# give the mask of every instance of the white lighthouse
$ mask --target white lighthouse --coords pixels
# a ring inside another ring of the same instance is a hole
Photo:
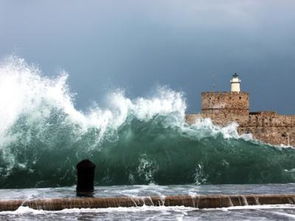
[[[235,92],[239,93],[241,91],[240,86],[241,80],[240,80],[238,75],[236,72],[233,76],[233,77],[230,82],[231,84],[231,92]]]

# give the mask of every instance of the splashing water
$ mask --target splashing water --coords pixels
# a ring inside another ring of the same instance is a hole
[[[246,135],[239,136],[237,132],[238,125],[234,123],[222,128],[212,124],[211,119],[201,119],[191,126],[184,121],[186,106],[183,94],[166,88],[159,88],[152,97],[132,99],[127,98],[121,90],[110,93],[107,97],[108,103],[105,108],[99,107],[91,108],[85,113],[74,108],[72,95],[67,84],[67,73],[61,73],[59,77],[52,79],[44,76],[38,68],[27,64],[23,59],[12,57],[3,62],[0,66],[0,176],[0,183],[2,187],[36,187],[73,185],[75,181],[75,164],[85,158],[89,158],[97,165],[96,178],[96,184],[100,185],[139,184],[153,183],[162,184],[211,183],[266,183],[275,182],[282,183],[295,181],[295,174],[291,172],[295,165],[295,151],[290,148],[281,149],[256,142]]]

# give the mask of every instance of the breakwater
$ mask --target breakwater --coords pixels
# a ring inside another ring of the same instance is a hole
[[[23,206],[39,210],[59,210],[77,208],[98,208],[121,207],[159,206],[177,206],[192,207],[201,209],[208,208],[220,208],[238,206],[264,205],[283,204],[295,204],[295,194],[279,194],[277,195],[206,195],[190,196],[186,195],[182,196],[171,196],[161,197],[157,196],[147,197],[124,197],[102,198],[75,198],[45,199],[23,200],[10,200],[0,201],[0,211],[12,211],[16,210],[21,206]]]

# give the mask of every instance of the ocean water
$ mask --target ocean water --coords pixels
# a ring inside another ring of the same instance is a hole
[[[222,184],[244,184],[235,187],[234,192],[241,193],[248,184],[272,184],[277,183],[283,186],[275,186],[276,191],[285,190],[285,183],[295,183],[295,150],[290,147],[275,147],[253,140],[251,134],[238,135],[237,130],[238,125],[234,123],[221,127],[214,125],[210,119],[202,119],[189,126],[185,121],[186,104],[184,94],[165,87],[159,87],[153,95],[133,99],[126,97],[122,90],[111,91],[105,98],[106,102],[102,105],[93,105],[83,112],[74,107],[75,100],[67,81],[67,73],[61,73],[57,78],[47,78],[38,67],[27,64],[23,59],[12,57],[1,62],[0,68],[0,185],[2,198],[10,198],[16,194],[25,197],[28,190],[40,195],[47,191],[52,195],[62,192],[61,197],[66,197],[73,192],[64,187],[75,185],[76,165],[79,161],[88,158],[96,164],[95,185],[123,196],[125,191],[133,190],[135,186],[143,194],[153,194],[144,192],[141,188],[155,185],[158,193],[164,190],[167,186],[175,188],[175,193],[186,192],[203,187],[211,187],[212,192]],[[175,218],[181,217],[188,218],[196,213],[205,217],[209,213],[218,218],[223,211],[198,211],[186,208],[133,208],[135,212],[127,212],[123,209],[110,209],[111,213],[107,210],[91,211],[64,211],[65,219],[82,215],[82,220],[91,220],[92,214],[100,214],[103,219],[128,219],[134,214],[133,220],[143,213],[148,215],[159,214],[161,219],[168,219],[170,214]],[[18,220],[18,214],[25,214],[22,219],[39,219],[33,217],[44,216],[42,211],[32,211],[21,207],[16,213],[5,213],[1,218],[14,216]],[[60,212],[54,213],[45,212],[48,219],[54,219],[61,216]],[[291,206],[287,206],[287,210],[281,207],[275,210],[281,213],[286,210],[293,211]],[[227,210],[227,213],[238,215],[240,210]],[[114,213],[118,216],[110,218]],[[13,188],[12,193],[7,190]]]

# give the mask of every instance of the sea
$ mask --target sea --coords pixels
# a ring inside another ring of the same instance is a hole
[[[165,86],[159,86],[153,93],[146,97],[128,98],[122,89],[111,91],[106,95],[104,104],[94,104],[85,111],[75,108],[75,94],[71,92],[67,73],[61,72],[57,77],[49,77],[43,73],[38,66],[27,63],[24,59],[13,56],[1,61],[0,69],[0,199],[62,198],[75,196],[76,164],[86,158],[96,164],[95,177],[95,197],[120,196],[149,196],[158,195],[162,196],[188,194],[209,194],[294,193],[295,184],[295,151],[293,147],[273,146],[254,140],[251,134],[238,135],[236,122],[223,127],[214,125],[210,119],[199,119],[193,124],[185,123],[186,103],[184,93],[173,90]],[[216,209],[202,209],[179,207],[148,207],[93,209],[73,209],[54,212],[35,210],[21,206],[17,211],[0,211],[0,220],[214,220],[291,220],[295,218],[294,205],[283,205],[261,206],[253,206]]]

